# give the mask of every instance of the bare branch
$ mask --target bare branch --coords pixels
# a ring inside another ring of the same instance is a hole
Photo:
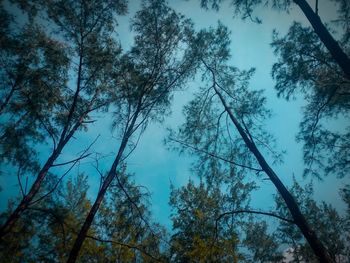
[[[228,215],[231,215],[243,213],[256,214],[270,216],[281,220],[287,222],[291,224],[295,224],[295,222],[293,220],[282,217],[271,212],[266,212],[254,210],[249,210],[243,209],[245,210],[240,210],[230,211],[223,213],[216,218],[215,223],[215,233],[214,238],[212,244],[213,247],[218,237],[218,224],[220,220],[224,217]]]
[[[73,168],[77,163],[79,161],[75,161],[77,162],[74,162],[68,170],[61,176],[52,189],[42,196],[38,198],[38,199],[31,202],[30,201],[28,208],[31,204],[32,205],[39,202],[54,192],[63,179]]]
[[[221,214],[216,220],[216,226],[218,222],[219,221],[224,217],[228,215],[238,214],[243,213],[257,214],[269,216],[276,218],[289,223],[291,224],[295,224],[294,220],[285,218],[281,216],[275,214],[271,212],[267,212],[254,210],[237,210],[233,211],[229,211]]]
[[[126,247],[130,249],[134,249],[139,251],[147,256],[151,258],[157,262],[164,262],[164,261],[160,259],[155,257],[143,249],[139,246],[134,245],[126,243],[124,243],[113,240],[102,239],[94,236],[88,235],[86,235],[86,238],[89,238],[99,242],[106,243],[110,243],[115,244]]]
[[[78,158],[74,160],[66,163],[65,164],[69,163],[73,163],[72,164],[68,170],[61,176],[52,189],[42,196],[36,200],[30,202],[30,205],[32,205],[38,202],[39,202],[54,192],[63,179],[73,168],[82,158]],[[98,135],[92,143],[85,149],[81,155],[82,156],[84,156],[88,150],[92,147],[92,145],[96,142],[100,135]],[[64,165],[63,163],[62,165]],[[58,166],[57,164],[56,166]]]
[[[137,139],[132,148],[129,152],[129,153],[126,154],[125,157],[122,158],[122,162],[130,156],[131,154],[136,148],[140,140],[141,136],[143,132],[143,130],[141,131],[140,132]]]
[[[205,150],[197,148],[197,147],[190,145],[186,143],[173,138],[171,138],[168,140],[174,141],[184,146],[192,149],[198,152],[199,152],[203,153],[212,157],[237,166],[248,169],[258,172],[262,172],[264,170],[256,168],[252,167],[237,163],[233,161],[209,152]]]
[[[89,154],[82,155],[77,158],[70,161],[65,162],[56,164],[53,164],[51,167],[63,166],[74,162],[79,161],[91,155],[91,153],[87,153]]]
[[[21,166],[20,165],[17,171],[17,176],[18,182],[21,192],[23,199],[25,196],[26,195],[24,190],[22,184],[20,177],[21,170]]]
[[[132,199],[124,187],[121,181],[120,180],[118,175],[116,173],[115,179],[116,177],[118,185],[124,193],[127,198],[132,205],[134,206],[138,213],[140,218],[145,224],[150,231],[152,235],[157,237],[164,241],[164,242],[170,246],[171,246],[167,240],[166,240],[161,236],[153,231],[153,230],[148,222],[144,217],[142,213],[142,212],[138,206]]]

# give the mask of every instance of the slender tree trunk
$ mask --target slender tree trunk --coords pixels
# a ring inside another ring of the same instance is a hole
[[[69,125],[72,119],[73,114],[75,110],[79,95],[81,86],[81,79],[83,62],[82,60],[83,58],[82,49],[79,56],[79,63],[77,81],[77,87],[74,95],[73,100],[67,119],[67,121],[62,131],[57,148],[53,152],[39,172],[36,179],[27,195],[25,195],[19,204],[16,208],[11,214],[6,221],[5,224],[0,227],[0,242],[2,242],[4,236],[9,233],[21,215],[28,207],[38,192],[42,183],[46,176],[49,170],[52,166],[61,153],[63,149],[70,139],[71,139],[75,132],[80,126],[88,112],[84,113],[75,124],[69,132]]]
[[[292,216],[295,223],[299,228],[315,254],[321,263],[330,263],[334,261],[331,258],[326,249],[318,238],[316,234],[310,227],[301,212],[298,205],[293,197],[270,166],[268,164],[260,152],[257,148],[255,144],[248,136],[234,115],[229,107],[226,103],[225,99],[215,86],[214,87],[215,91],[234,125],[243,139],[245,143],[248,148],[253,154],[263,170],[268,176],[277,189],[280,194],[284,200]]]
[[[121,159],[122,153],[126,146],[127,140],[123,140],[124,144],[120,148],[117,156],[115,159],[106,179],[104,181],[95,201],[86,218],[83,225],[80,230],[74,244],[72,249],[71,249],[67,263],[71,263],[76,262],[78,256],[89,229],[98,210],[106,192],[109,186],[116,175],[116,169]]]
[[[80,251],[89,229],[105,195],[107,191],[109,186],[115,177],[116,175],[116,170],[121,160],[124,151],[126,147],[130,137],[132,135],[133,131],[139,112],[141,104],[139,102],[139,106],[135,113],[134,117],[132,119],[131,123],[124,135],[116,157],[114,160],[110,170],[109,171],[107,176],[103,183],[101,188],[92,207],[89,212],[80,230],[68,257],[67,263],[74,263],[77,259]]]
[[[350,80],[350,59],[341,48],[337,42],[332,36],[322,22],[319,16],[317,15],[306,1],[307,0],[293,0],[300,8],[305,15],[308,20],[311,24],[315,32],[331,54],[333,58],[338,64],[345,74],[346,78]]]
[[[11,214],[6,221],[4,225],[1,226],[0,231],[0,243],[4,236],[9,233],[21,215],[28,207],[38,192],[40,188],[42,182],[46,176],[49,170],[57,159],[65,146],[74,134],[75,132],[80,126],[83,120],[84,120],[85,114],[84,114],[65,138],[64,136],[60,141],[57,147],[53,152],[39,172],[37,176],[35,181],[31,187],[27,195],[25,195],[19,204],[16,208]]]
[[[3,225],[1,226],[0,231],[0,241],[2,241],[3,237],[8,233],[9,233],[21,215],[28,207],[35,196],[38,192],[40,188],[42,182],[46,176],[49,170],[52,166],[59,155],[63,147],[60,147],[55,150],[48,159],[42,168],[39,172],[37,177],[35,181],[27,195],[25,195],[19,204],[16,208],[11,214]]]

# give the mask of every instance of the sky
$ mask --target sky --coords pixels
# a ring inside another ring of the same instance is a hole
[[[298,8],[292,8],[289,14],[265,8],[257,8],[255,14],[262,19],[262,24],[255,24],[249,20],[243,21],[238,17],[233,19],[233,10],[225,1],[218,12],[210,10],[206,11],[200,8],[199,1],[171,0],[169,5],[187,17],[192,19],[197,30],[214,26],[220,21],[231,30],[231,53],[232,57],[229,63],[241,69],[256,68],[256,72],[251,81],[251,88],[256,89],[264,89],[267,97],[267,107],[273,111],[273,117],[267,121],[266,128],[276,137],[278,149],[287,151],[282,164],[277,166],[273,166],[282,181],[287,185],[291,184],[293,174],[300,183],[308,183],[311,178],[302,178],[303,167],[302,152],[302,145],[295,141],[302,115],[302,107],[304,103],[301,97],[294,101],[288,102],[281,98],[277,98],[274,88],[274,81],[271,77],[271,68],[276,59],[270,46],[273,28],[284,35],[293,21],[299,21],[308,26],[308,23]],[[168,204],[171,183],[178,187],[185,185],[189,179],[196,179],[189,169],[193,160],[190,156],[182,155],[167,149],[163,142],[167,134],[166,129],[170,127],[175,128],[185,120],[182,111],[183,106],[190,100],[199,83],[192,80],[183,91],[178,91],[174,96],[171,115],[162,123],[153,123],[148,126],[137,147],[128,160],[128,171],[134,174],[134,178],[137,184],[146,186],[151,194],[151,208],[153,219],[171,230],[171,222],[170,218],[171,210]],[[112,160],[108,154],[117,151],[113,148],[118,144],[110,129],[104,127],[110,127],[111,114],[106,114],[92,125],[87,133],[77,135],[80,139],[72,142],[64,152],[61,161],[70,160],[69,156],[74,156],[80,151],[82,146],[87,146],[100,134],[98,139],[93,148],[97,152],[102,152],[107,155],[106,160]],[[339,200],[338,190],[340,186],[349,183],[349,179],[338,180],[330,177],[321,182],[315,180],[315,199],[330,202],[340,210],[345,209]],[[123,48],[128,49],[132,43],[133,39],[129,24],[130,18],[140,6],[140,1],[133,1],[129,5],[129,15],[118,19],[119,24],[117,31]],[[258,208],[266,210],[272,209],[272,194],[276,192],[270,182],[261,183],[261,189],[253,194],[252,206]],[[80,169],[88,173],[90,186],[89,197],[93,200],[97,192],[99,178],[91,165],[92,160],[86,160],[73,170],[73,174]],[[8,180],[8,177],[0,176],[0,185],[5,186],[0,193],[0,200],[5,200],[18,194],[19,190],[15,180]],[[319,8],[320,17],[325,21],[331,20],[335,14],[335,10],[330,1],[320,1]],[[4,210],[7,202],[1,202],[0,209]],[[43,148],[41,152],[44,159],[47,148]],[[105,162],[107,166],[111,162]]]

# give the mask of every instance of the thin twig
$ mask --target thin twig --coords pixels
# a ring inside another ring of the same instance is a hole
[[[248,210],[245,209],[241,210],[230,211],[223,213],[216,219],[216,223],[224,217],[228,215],[230,215],[242,213],[258,214],[263,215],[274,217],[283,221],[293,224],[295,224],[294,220],[286,218],[283,217],[275,214],[271,212],[267,212],[254,210]]]
[[[130,249],[134,249],[137,250],[151,258],[157,262],[165,262],[160,259],[155,257],[143,249],[138,246],[132,245],[133,244],[124,243],[113,240],[102,239],[94,236],[88,235],[86,235],[86,238],[89,238],[99,242],[106,243],[110,243],[115,244],[126,247]]]
[[[232,215],[242,213],[256,214],[270,216],[281,220],[287,222],[291,224],[295,224],[294,220],[288,219],[281,216],[275,214],[271,212],[267,212],[254,210],[248,210],[245,209],[241,210],[230,211],[223,213],[216,218],[215,223],[215,234],[213,242],[213,244],[215,243],[218,237],[218,222],[224,217],[228,215]]]
[[[20,165],[17,171],[17,176],[18,182],[22,195],[23,199],[25,196],[25,192],[22,185],[20,177],[21,170],[21,166]]]
[[[72,163],[79,161],[91,155],[91,153],[87,153],[89,154],[82,155],[77,158],[70,161],[65,162],[56,164],[53,164],[52,167],[62,166]]]
[[[68,163],[72,163],[72,164],[68,170],[61,176],[52,189],[42,196],[36,200],[33,201],[29,204],[32,205],[42,200],[54,192],[60,183],[63,179],[73,168],[82,158],[78,158],[73,161]],[[95,142],[96,142],[100,135],[98,135],[95,139],[83,152],[81,156],[84,156],[86,152],[90,149]]]
[[[237,166],[259,172],[263,171],[264,170],[252,167],[237,163],[233,161],[209,152],[205,150],[197,148],[197,147],[190,145],[186,143],[173,138],[171,138],[168,140],[174,141],[184,146],[192,149],[198,152],[199,152],[203,153],[212,157],[223,161]]]

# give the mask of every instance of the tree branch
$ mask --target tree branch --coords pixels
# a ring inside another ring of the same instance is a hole
[[[287,222],[291,224],[295,224],[294,220],[285,218],[281,216],[275,214],[271,212],[267,212],[254,210],[247,210],[243,209],[245,210],[240,210],[230,211],[223,213],[216,219],[216,227],[218,222],[219,221],[224,217],[228,215],[230,215],[242,213],[246,213],[263,215],[270,216],[281,220]]]
[[[60,183],[63,179],[73,168],[82,158],[81,157],[71,161],[60,165],[68,164],[66,163],[72,163],[71,167],[62,175],[51,190],[42,196],[38,198],[38,199],[31,202],[30,201],[30,205],[32,205],[42,200],[54,192]],[[95,139],[83,152],[81,156],[85,155],[85,154],[92,146],[97,140],[98,139],[100,135],[98,135]],[[58,166],[57,164],[56,166]]]
[[[50,167],[64,166],[65,165],[79,161],[91,155],[91,153],[87,153],[89,154],[82,155],[77,158],[70,161],[64,162],[62,163],[54,164]]]
[[[157,262],[165,262],[160,259],[155,257],[143,249],[138,246],[126,243],[118,242],[118,241],[102,239],[94,236],[88,235],[86,235],[86,238],[89,238],[99,242],[106,243],[110,243],[115,244],[126,247],[130,249],[133,249],[137,250],[146,255]]]
[[[197,147],[190,145],[186,143],[173,138],[169,138],[169,140],[176,142],[184,146],[192,149],[198,152],[199,152],[203,153],[212,157],[220,160],[243,168],[252,170],[257,172],[261,172],[264,170],[256,168],[252,167],[237,163],[231,160],[229,160],[223,157],[221,157],[213,153],[211,153],[205,150],[197,148]]]

